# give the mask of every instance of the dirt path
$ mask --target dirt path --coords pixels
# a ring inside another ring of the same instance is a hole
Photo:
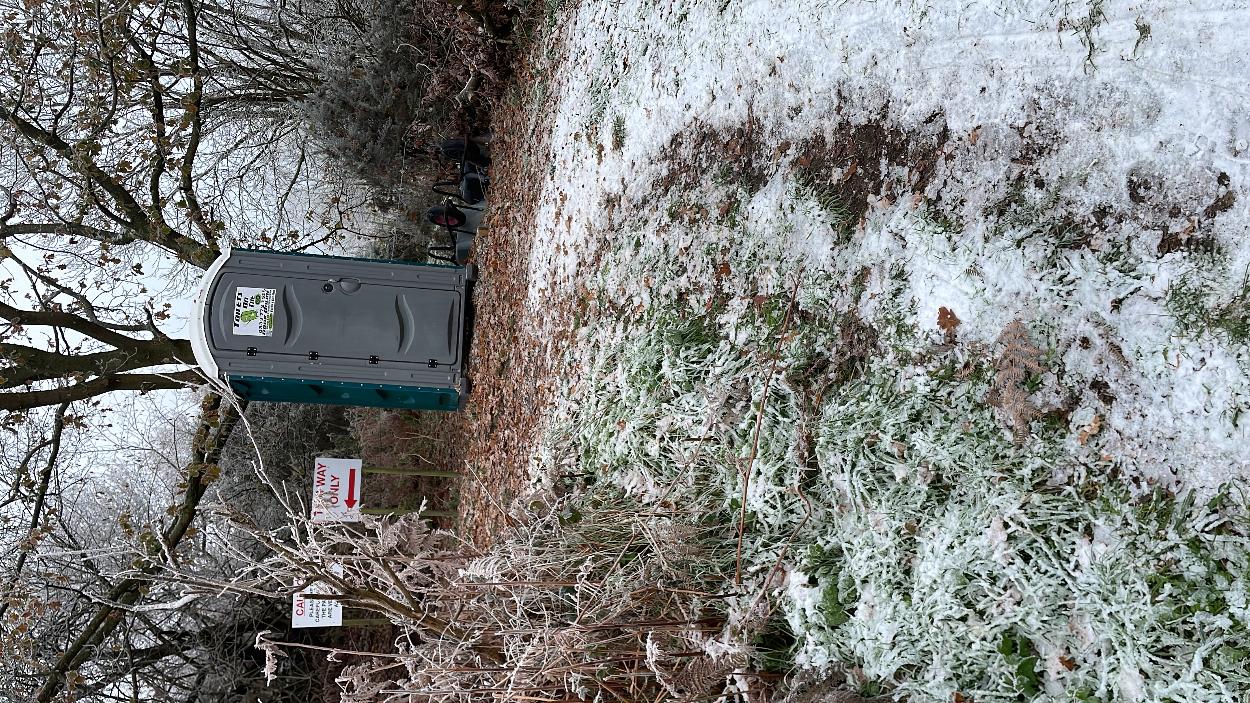
[[[486,546],[509,523],[508,506],[527,487],[529,457],[541,430],[541,422],[556,385],[550,381],[561,372],[560,350],[566,347],[571,333],[571,304],[567,301],[550,301],[540,306],[528,305],[530,252],[535,229],[534,216],[549,158],[546,124],[551,115],[533,105],[531,88],[544,79],[534,61],[553,61],[553,56],[534,49],[522,65],[509,93],[493,113],[491,209],[477,240],[474,257],[480,273],[474,293],[475,321],[468,368],[472,389],[467,407],[460,413],[442,418],[440,436],[460,449],[452,460],[466,473],[459,486],[459,534],[477,545]]]

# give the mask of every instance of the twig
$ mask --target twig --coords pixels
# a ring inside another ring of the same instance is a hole
[[[740,513],[738,523],[738,533],[735,564],[735,586],[742,586],[741,574],[742,546],[744,537],[746,509],[751,473],[758,451],[763,415],[767,405],[769,389],[780,359],[780,348],[788,329],[805,267],[799,267],[781,329],[778,336],[777,345],[774,349],[773,358],[765,381],[760,405],[754,425],[752,448],[743,477],[743,486],[740,498]]]
[[[474,72],[466,84],[459,93],[455,96],[454,101],[457,105],[462,107],[468,104],[474,97],[482,81],[482,77],[480,73]]]
[[[258,645],[262,643],[282,647],[288,647],[318,651],[330,652],[336,655],[350,655],[383,658],[397,660],[419,660],[423,658],[420,654],[407,654],[395,652],[373,652],[347,649],[271,639],[263,636],[269,633],[260,633],[257,639]]]
[[[747,612],[751,612],[761,596],[767,593],[768,587],[774,574],[781,565],[789,549],[800,530],[805,526],[812,514],[812,504],[802,491],[801,486],[796,484],[795,489],[800,498],[804,501],[806,508],[804,517],[791,533],[773,566],[765,577],[763,586],[747,608]],[[767,615],[771,615],[773,609],[771,606]]]

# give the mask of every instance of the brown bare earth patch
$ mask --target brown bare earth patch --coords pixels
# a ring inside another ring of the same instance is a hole
[[[661,152],[661,158],[668,166],[667,173],[656,183],[659,194],[667,194],[675,189],[679,192],[695,188],[705,179],[731,180],[739,183],[749,194],[759,190],[767,180],[774,166],[772,156],[763,151],[764,135],[759,120],[749,112],[745,123],[733,129],[717,129],[700,120],[696,120],[673,136]]]
[[[793,165],[798,180],[815,190],[824,192],[835,198],[856,222],[869,210],[871,197],[906,191],[922,194],[934,175],[950,135],[944,115],[939,112],[933,114],[916,130],[908,132],[874,122],[858,125],[848,125],[833,131],[830,135],[818,134],[797,147]],[[905,182],[895,183],[889,169],[899,166],[907,168]]]
[[[1176,251],[1186,251],[1211,254],[1215,252],[1216,246],[1215,240],[1210,231],[1210,224],[1221,214],[1232,208],[1236,201],[1236,193],[1230,186],[1232,181],[1226,172],[1219,172],[1216,181],[1216,193],[1211,202],[1198,212],[1186,215],[1187,222],[1185,226],[1177,229],[1170,229],[1165,225],[1160,226],[1163,232],[1157,247],[1157,252],[1160,257]],[[1130,180],[1130,198],[1133,198],[1132,184]]]
[[[797,144],[785,140],[775,145],[751,111],[743,124],[731,129],[715,128],[697,119],[672,137],[659,157],[668,166],[664,176],[655,183],[655,192],[662,196],[694,190],[707,180],[737,184],[749,195],[758,191],[777,170],[788,167],[793,170],[800,182],[841,204],[856,221],[869,209],[871,197],[903,192],[922,193],[934,177],[950,135],[944,115],[936,112],[915,129],[904,131],[875,122],[858,125],[844,124],[824,134],[816,134]],[[669,213],[679,221],[688,223],[706,219],[711,212],[696,203]],[[721,220],[734,211],[737,201],[729,200],[717,204],[716,213]],[[892,178],[891,167],[905,167],[906,179]]]
[[[509,525],[508,506],[527,488],[529,458],[556,385],[557,358],[571,337],[572,304],[548,299],[535,307],[527,304],[531,285],[528,274],[536,210],[550,157],[547,130],[551,105],[533,103],[547,79],[548,64],[561,59],[540,41],[521,52],[507,88],[491,107],[491,187],[488,195],[489,209],[478,233],[471,260],[479,269],[472,296],[474,318],[466,365],[471,387],[465,407],[460,412],[356,410],[355,424],[365,464],[413,468],[435,468],[460,472],[460,479],[373,475],[364,496],[365,507],[415,507],[425,498],[429,509],[455,511],[455,518],[438,518],[436,522],[483,549]],[[421,255],[420,246],[408,254]]]
[[[446,469],[461,472],[461,479],[371,475],[363,496],[365,507],[415,507],[425,497],[431,509],[456,509],[457,518],[436,520],[479,548],[485,548],[509,525],[508,506],[528,485],[528,461],[545,411],[552,397],[556,355],[568,342],[571,304],[546,304],[536,313],[527,308],[529,255],[534,231],[533,213],[540,194],[533,186],[542,183],[549,158],[543,130],[548,116],[523,100],[504,97],[493,111],[490,210],[475,244],[474,260],[480,271],[473,295],[475,318],[467,369],[473,387],[462,412],[385,411],[363,408],[354,409],[352,421],[366,465]],[[315,643],[354,651],[393,652],[401,629],[389,625],[345,628],[326,634]],[[321,662],[313,668],[325,702],[339,700],[339,688],[334,680],[347,664],[359,663],[360,658],[344,654],[335,662]],[[539,78],[525,61],[516,70],[511,89],[523,95]]]

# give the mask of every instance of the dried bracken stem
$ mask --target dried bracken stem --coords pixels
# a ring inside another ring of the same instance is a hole
[[[810,519],[813,512],[811,500],[803,493],[801,486],[796,484],[793,488],[804,504],[805,508],[804,516],[791,533],[770,570],[763,581],[763,585],[748,607],[746,612],[754,612],[760,599],[766,595],[772,583],[774,576],[781,567],[796,537]],[[771,606],[769,612],[770,615],[773,609]]]
[[[217,506],[222,525],[233,532],[223,544],[250,567],[229,582],[169,566],[163,578],[190,594],[292,592],[319,581],[345,605],[379,613],[399,626],[403,634],[393,654],[310,646],[331,656],[363,657],[346,667],[339,679],[345,701],[461,701],[486,694],[501,700],[694,700],[722,695],[731,674],[744,675],[749,649],[726,643],[727,616],[723,574],[731,557],[729,528],[694,509],[651,510],[609,488],[599,492],[533,502],[522,527],[505,536],[489,555],[465,558],[450,535],[433,530],[410,515],[391,521],[371,520],[361,525],[314,524],[297,514],[285,525],[267,530],[231,506]],[[266,672],[276,673],[284,649],[299,645],[278,641],[265,632],[255,644],[266,653]],[[594,513],[577,514],[571,506],[595,503]]]
[[[740,498],[740,512],[738,522],[735,564],[735,586],[741,586],[742,547],[745,531],[746,510],[751,474],[758,453],[764,412],[767,405],[769,390],[781,357],[780,347],[784,340],[790,324],[804,270],[801,266],[796,274],[796,279],[791,293],[782,325],[778,334],[777,344],[774,349],[772,361],[765,379],[760,406],[756,416],[753,430],[752,447],[743,475],[743,486]]]
[[[1041,362],[1042,352],[1032,341],[1027,329],[1020,320],[1015,320],[1005,327],[996,341],[1005,347],[994,363],[995,375],[987,401],[1002,412],[1006,424],[1011,428],[1016,445],[1022,445],[1030,433],[1030,423],[1038,416],[1038,409],[1032,404],[1026,384],[1030,376],[1044,371],[1045,367]]]

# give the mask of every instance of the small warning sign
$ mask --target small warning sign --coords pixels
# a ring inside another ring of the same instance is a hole
[[[313,595],[333,595],[334,593],[327,584],[316,582],[292,595],[292,628],[325,627],[338,627],[342,625],[343,606],[341,601],[323,598],[309,598]],[[342,575],[342,565],[334,564],[331,570],[337,575]]]
[[[236,290],[233,318],[233,334],[244,336],[272,336],[274,328],[274,315],[277,289],[244,287],[240,286]]]
[[[360,498],[363,480],[362,463],[361,459],[346,459],[317,457],[315,463],[310,518],[314,523],[339,522],[361,522]]]

